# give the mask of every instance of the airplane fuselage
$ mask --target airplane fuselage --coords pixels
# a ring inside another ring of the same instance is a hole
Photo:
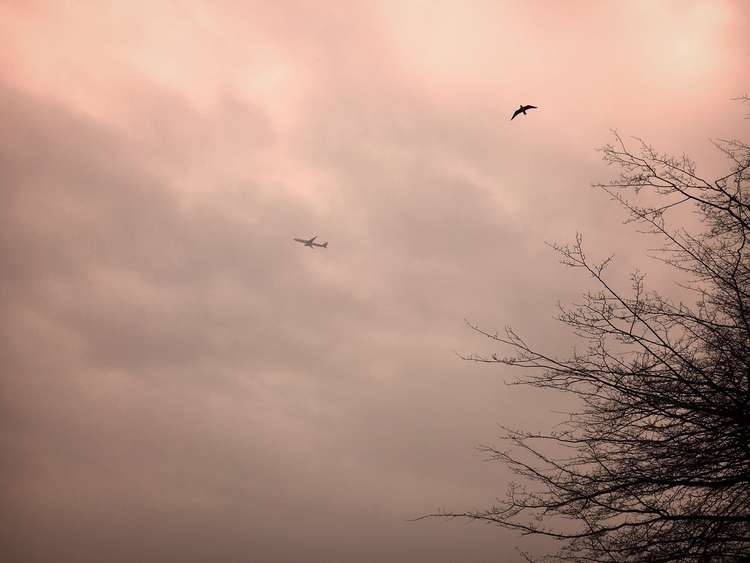
[[[317,243],[313,241],[318,237],[314,237],[310,239],[306,239],[294,238],[293,240],[301,243],[305,246],[311,248],[319,247],[320,248],[327,248],[328,244],[327,241],[323,243]]]

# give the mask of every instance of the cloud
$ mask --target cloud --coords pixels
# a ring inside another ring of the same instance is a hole
[[[5,203],[0,209],[2,406],[3,511],[0,542],[13,561],[254,560],[481,561],[514,555],[515,537],[498,530],[439,522],[405,523],[407,518],[442,507],[476,509],[500,494],[510,477],[502,468],[480,463],[473,445],[494,440],[496,422],[543,429],[560,399],[502,385],[514,375],[460,362],[453,354],[489,348],[463,325],[465,317],[490,327],[512,324],[533,341],[564,354],[572,341],[552,320],[555,303],[576,296],[587,282],[559,265],[543,241],[568,239],[582,229],[594,255],[618,252],[613,276],[624,281],[650,243],[633,237],[620,212],[587,185],[608,175],[593,148],[608,140],[608,127],[624,126],[670,151],[702,147],[695,156],[717,166],[704,139],[739,130],[726,109],[714,105],[737,93],[733,66],[738,16],[705,17],[691,9],[683,16],[659,8],[643,30],[640,12],[575,4],[575,14],[482,2],[471,12],[460,3],[378,4],[367,7],[330,3],[313,9],[297,3],[209,6],[190,2],[175,6],[55,7],[42,3],[0,8],[11,60],[0,87],[0,165]],[[695,66],[675,65],[668,84],[658,83],[679,49],[660,54],[658,31],[672,18],[700,31],[688,50],[711,46]],[[534,118],[509,123],[510,111],[523,100],[541,106]],[[331,243],[326,251],[302,248],[290,239],[315,235]],[[624,22],[619,36],[601,31],[615,17]],[[682,91],[690,102],[691,120],[674,94]]]

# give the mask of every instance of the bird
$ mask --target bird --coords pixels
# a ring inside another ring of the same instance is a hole
[[[513,114],[511,118],[512,121],[518,114],[522,113],[526,116],[526,111],[530,109],[537,109],[537,106],[529,105],[521,105]]]

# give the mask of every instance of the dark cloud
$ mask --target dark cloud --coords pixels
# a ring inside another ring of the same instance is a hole
[[[289,242],[295,224],[303,223],[307,210],[290,202],[252,197],[253,192],[201,198],[200,205],[188,207],[159,164],[150,160],[150,146],[133,143],[110,127],[7,87],[2,92],[6,131],[1,144],[9,206],[3,207],[4,261],[9,267],[2,281],[4,304],[4,450],[9,453],[5,467],[6,542],[17,561],[44,561],[53,553],[61,560],[203,560],[214,553],[265,560],[293,560],[302,549],[348,559],[360,549],[359,541],[375,542],[385,528],[394,547],[371,550],[374,560],[399,556],[398,542],[414,534],[404,520],[443,499],[424,497],[430,473],[445,474],[438,464],[441,449],[424,445],[429,435],[450,433],[453,447],[471,461],[470,445],[458,437],[464,422],[447,420],[426,391],[444,366],[419,359],[424,345],[408,344],[411,327],[395,328],[412,314],[392,300],[409,298],[407,288],[390,289],[390,283],[432,285],[418,267],[402,274],[376,274],[373,296],[356,295],[356,288],[310,271],[312,256]],[[418,327],[429,321],[429,304],[421,306]],[[392,234],[383,232],[383,242],[393,246]],[[438,236],[437,224],[422,226]],[[205,134],[194,122],[193,135]],[[401,246],[395,256],[414,249]],[[336,260],[323,253],[316,260]]]

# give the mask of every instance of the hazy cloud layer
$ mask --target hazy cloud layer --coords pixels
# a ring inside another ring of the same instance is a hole
[[[612,275],[624,277],[635,265],[650,271],[654,286],[671,288],[641,251],[650,245],[621,224],[622,213],[588,185],[611,175],[593,149],[610,140],[609,128],[643,137],[664,150],[691,153],[710,175],[722,165],[707,139],[747,135],[744,108],[728,100],[748,90],[750,11],[740,2],[530,4],[438,1],[404,3],[123,3],[117,6],[28,2],[0,5],[0,30],[8,40],[0,58],[0,163],[4,205],[0,207],[2,405],[0,546],[8,561],[515,561],[520,540],[495,528],[405,520],[437,508],[472,509],[502,495],[510,474],[482,461],[472,447],[495,438],[495,422],[542,429],[554,419],[559,399],[504,385],[515,374],[459,361],[454,353],[488,350],[462,323],[465,317],[492,328],[512,324],[532,341],[564,354],[571,340],[553,321],[556,302],[570,300],[588,281],[559,265],[544,241],[569,239],[582,230],[593,253],[618,253]],[[315,235],[331,243],[327,250],[303,248],[290,239]],[[526,118],[507,121],[520,102],[541,106]]]

